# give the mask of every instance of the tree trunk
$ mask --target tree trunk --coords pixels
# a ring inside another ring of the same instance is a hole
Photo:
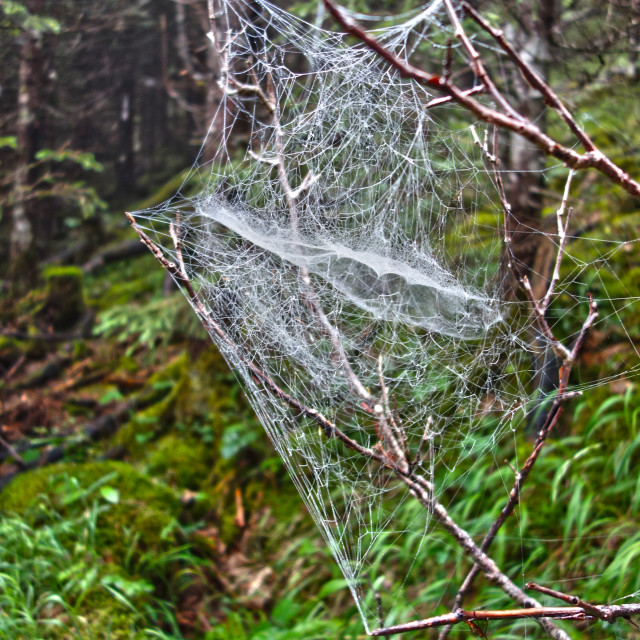
[[[117,161],[117,175],[118,187],[121,194],[131,194],[135,186],[135,158],[134,135],[135,91],[135,73],[133,67],[133,62],[130,62],[124,71],[120,90],[118,96],[120,112],[119,121],[119,151]]]
[[[511,256],[512,270],[507,276],[507,287],[511,295],[516,296],[520,279],[525,275],[529,278],[536,300],[544,297],[550,279],[555,252],[555,245],[544,232],[542,218],[545,156],[542,151],[519,135],[510,131],[508,135],[508,146],[505,164],[509,172],[505,179],[506,194],[512,210],[507,226],[511,239]],[[506,29],[507,38],[514,44],[526,63],[538,71],[542,77],[548,78],[551,64],[552,30],[558,19],[558,9],[557,0],[540,0],[536,16],[526,12],[519,14],[522,21],[519,28],[511,22]],[[558,386],[560,363],[547,341],[534,326],[531,337],[534,375],[532,383],[534,390],[540,397],[540,402]],[[545,106],[542,96],[528,85],[516,69],[510,80],[515,109],[544,130]],[[527,429],[532,433],[537,432],[545,415],[545,411],[535,411]]]
[[[29,168],[35,154],[35,143],[38,125],[36,112],[38,105],[38,92],[40,84],[40,63],[41,51],[38,36],[26,31],[22,36],[18,74],[19,80],[17,106],[17,125],[16,129],[17,147],[17,157],[11,199],[11,222],[9,255],[11,275],[17,275],[24,265],[33,245],[34,235],[32,222],[28,212]]]

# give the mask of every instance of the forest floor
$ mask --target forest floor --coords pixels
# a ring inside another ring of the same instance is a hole
[[[325,552],[284,470],[230,372],[177,289],[166,284],[162,271],[151,256],[125,250],[130,240],[124,232],[111,246],[125,257],[103,265],[88,261],[88,267],[51,265],[43,270],[39,283],[23,296],[4,296],[0,342],[0,509],[2,513],[0,565],[0,638],[76,637],[87,638],[181,637],[232,638],[255,637],[267,628],[269,638],[301,627],[300,638],[313,628],[323,637],[343,626],[322,615],[324,608],[308,589],[338,578],[327,567]],[[27,530],[32,543],[28,550],[22,541]]]
[[[88,257],[83,266],[48,265],[33,288],[21,295],[5,294],[1,315],[0,370],[0,638],[166,638],[282,640],[365,637],[345,583],[237,383],[180,293],[168,282],[153,257],[132,249],[133,232],[119,224],[106,251],[119,259]],[[507,534],[523,536],[510,566],[522,569],[524,548],[541,576],[552,580],[561,558],[567,576],[596,575],[588,591],[598,603],[639,589],[640,533],[637,524],[640,503],[640,396],[637,386],[619,376],[571,409],[533,477],[527,498],[537,509],[521,507],[520,519]],[[452,552],[435,568],[430,587],[437,592],[438,612],[445,612],[465,569]],[[497,506],[504,498],[504,488],[491,480],[494,469],[479,468],[468,475],[470,491]],[[587,349],[581,365],[597,368],[626,356],[614,340],[605,350]],[[628,625],[616,637],[638,637]],[[579,637],[603,637],[598,626]],[[551,538],[561,542],[552,550],[544,540]],[[595,331],[591,341],[605,339]],[[461,628],[452,637],[466,637]]]

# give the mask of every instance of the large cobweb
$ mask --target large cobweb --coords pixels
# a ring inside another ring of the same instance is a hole
[[[337,34],[310,25],[266,2],[234,1],[217,6],[218,40],[223,98],[216,122],[226,121],[216,158],[194,169],[207,180],[200,195],[176,198],[159,208],[134,214],[137,222],[175,264],[182,264],[198,300],[192,304],[216,323],[211,337],[242,381],[253,406],[346,579],[368,631],[379,625],[376,593],[382,593],[382,610],[388,623],[430,613],[415,610],[416,585],[427,580],[434,557],[422,557],[421,550],[437,524],[430,511],[416,501],[392,469],[333,438],[311,418],[316,411],[360,446],[410,461],[433,488],[434,498],[449,508],[464,485],[466,468],[491,455],[501,441],[522,430],[541,401],[534,394],[533,350],[541,348],[526,304],[517,301],[504,283],[502,216],[498,197],[473,134],[482,139],[483,131],[463,112],[448,104],[424,109],[436,96],[384,67],[375,54]],[[377,31],[376,36],[401,58],[428,50],[444,58],[450,30],[437,1]],[[312,412],[298,411],[282,399],[286,393]],[[232,143],[241,137],[247,141],[246,153],[237,152]],[[579,278],[583,266],[576,262],[569,281]]]

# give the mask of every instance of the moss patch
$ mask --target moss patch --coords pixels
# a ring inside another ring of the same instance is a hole
[[[164,533],[170,531],[181,510],[180,502],[172,490],[152,481],[125,463],[109,461],[76,465],[69,463],[54,465],[23,474],[14,480],[8,488],[0,494],[0,511],[16,513],[37,521],[40,504],[49,502],[62,516],[72,518],[98,500],[108,495],[110,504],[99,512],[96,530],[97,542],[107,556],[123,562],[131,550],[134,538],[137,552],[153,550],[161,551],[170,547],[175,543]]]
[[[189,436],[180,436],[176,434],[170,434],[160,439],[153,447],[148,459],[147,471],[150,475],[161,477],[170,485],[191,490],[197,490],[206,480],[209,475],[210,467],[208,460],[209,456],[203,443]]]
[[[83,291],[83,271],[77,267],[49,267],[44,273],[47,286],[47,291],[45,303],[38,313],[38,317],[58,331],[67,329],[77,324],[84,315],[86,310]]]

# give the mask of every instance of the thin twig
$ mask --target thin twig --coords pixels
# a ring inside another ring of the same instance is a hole
[[[24,363],[26,360],[26,354],[21,354],[20,356],[11,366],[4,374],[2,378],[2,382],[5,383],[9,382],[10,380],[16,373]],[[0,335],[4,335],[1,331]]]
[[[540,593],[559,599],[572,605],[580,607],[593,617],[601,619],[607,622],[612,622],[611,615],[609,611],[587,602],[575,596],[542,586],[532,582],[525,584],[526,589],[538,591]]]
[[[434,98],[424,105],[425,110],[426,110],[449,103],[454,99],[450,96],[444,96],[442,97]],[[479,93],[483,93],[485,89],[484,85],[478,85],[464,91],[463,93],[468,96],[474,95]]]
[[[443,0],[450,20],[454,28],[455,35],[459,39],[467,53],[470,67],[476,77],[487,89],[489,93],[505,112],[518,120],[524,119],[508,102],[500,92],[483,65],[481,56],[472,44],[465,31],[450,0]],[[448,83],[448,78],[442,78]]]
[[[228,83],[234,87],[234,90],[225,89],[225,92],[229,95],[234,95],[234,93],[253,94],[257,96],[270,113],[275,112],[275,106],[271,100],[265,95],[260,85],[243,83],[237,80],[230,75],[226,75]]]
[[[371,636],[388,636],[394,634],[439,627],[479,620],[489,621],[497,620],[537,619],[541,620],[549,619],[572,620],[576,621],[597,619],[610,621],[614,621],[620,618],[628,618],[633,615],[640,615],[640,604],[628,604],[626,605],[596,605],[591,611],[597,610],[599,615],[593,615],[580,606],[568,607],[535,607],[511,610],[475,611],[468,611],[460,609],[452,613],[371,631]]]
[[[433,421],[432,415],[427,418],[427,419],[424,431],[413,460],[411,461],[410,465],[412,469],[416,467],[421,461],[424,447],[429,440],[430,440],[432,436],[431,432],[431,428]]]
[[[398,442],[403,452],[403,456],[406,456],[406,434],[401,429],[397,423],[391,410],[389,404],[388,395],[384,379],[382,365],[382,355],[380,355],[378,359],[378,371],[381,389],[381,397],[382,407],[387,420],[391,424]]]
[[[563,218],[566,208],[570,190],[571,182],[575,171],[570,169],[566,182],[561,204],[556,213],[558,230],[559,241],[553,274],[545,295],[540,305],[544,313],[548,308],[555,290],[555,286],[560,277],[560,270],[564,255],[567,237],[572,211],[571,206],[567,211],[566,220],[563,224]]]
[[[4,447],[11,456],[21,468],[26,468],[27,464],[21,455],[17,452],[13,446],[2,437],[0,435],[0,446]]]
[[[524,275],[520,281],[528,298],[538,326],[542,334],[547,340],[557,356],[561,359],[564,360],[570,356],[570,351],[560,342],[554,336],[550,328],[544,311],[536,298],[527,275]]]

